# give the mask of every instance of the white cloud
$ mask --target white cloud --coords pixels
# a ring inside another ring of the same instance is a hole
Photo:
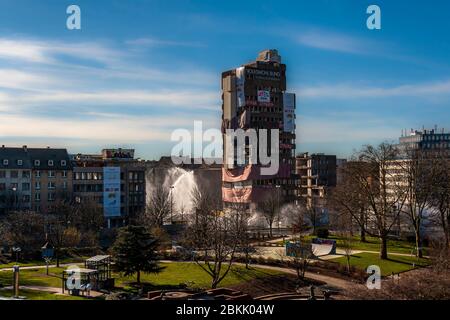
[[[309,30],[299,32],[295,39],[299,44],[310,47],[325,50],[333,51],[356,54],[372,54],[374,50],[378,51],[377,44],[364,39],[340,33],[316,29],[311,29]]]
[[[300,97],[309,98],[330,98],[347,99],[375,97],[383,98],[386,97],[418,97],[425,96],[450,95],[450,80],[446,81],[429,83],[409,84],[391,87],[377,87],[361,86],[346,84],[341,84],[299,88],[297,92]]]
[[[125,43],[132,46],[141,47],[154,47],[169,46],[192,47],[204,47],[205,45],[199,42],[180,41],[166,40],[159,39],[151,37],[144,37],[142,38],[127,40]]]

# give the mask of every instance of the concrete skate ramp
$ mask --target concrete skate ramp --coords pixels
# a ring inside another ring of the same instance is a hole
[[[312,254],[317,257],[324,256],[332,254],[336,254],[336,241],[327,239],[314,238],[312,241],[311,248]]]
[[[312,244],[312,251],[313,255],[317,257],[324,256],[332,254],[333,250],[333,245],[325,244]]]

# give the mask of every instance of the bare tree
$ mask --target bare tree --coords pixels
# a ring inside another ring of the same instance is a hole
[[[351,216],[366,233],[380,239],[380,259],[387,259],[387,244],[388,236],[393,226],[397,222],[406,199],[405,194],[396,192],[395,184],[399,178],[391,166],[393,160],[397,160],[399,152],[397,148],[392,144],[384,142],[375,147],[370,145],[365,146],[358,152],[354,156],[353,165],[348,166],[345,170],[345,189],[348,193],[339,197],[335,197],[342,209]],[[367,214],[361,215],[361,202],[367,203]]]
[[[224,213],[220,199],[211,193],[204,190],[200,191],[197,187],[193,192],[194,213],[186,231],[186,243],[195,250],[193,257],[198,266],[208,274],[211,278],[211,287],[216,288],[221,281],[227,276],[235,260],[236,251],[240,243],[240,239],[243,231],[242,228],[241,217],[237,214],[232,212]]]
[[[260,203],[259,202],[258,208],[261,212],[267,223],[269,227],[269,235],[272,239],[273,235],[273,224],[277,216],[280,220],[280,195],[277,193],[271,193],[265,200]]]
[[[435,164],[436,160],[432,154],[420,150],[410,149],[406,149],[401,160],[392,161],[392,167],[395,168],[397,176],[399,177],[398,182],[394,186],[394,192],[406,196],[406,201],[402,207],[402,211],[409,219],[413,228],[415,236],[416,251],[416,255],[421,258],[423,257],[421,230],[425,212],[430,207],[435,180],[435,176],[437,171]]]
[[[435,173],[431,199],[431,205],[434,210],[434,215],[444,234],[445,244],[446,249],[450,247],[450,160],[441,153],[435,163]]]
[[[140,224],[147,226],[150,228],[159,227],[163,226],[164,222],[168,219],[171,214],[172,207],[171,200],[170,189],[161,184],[161,185],[156,186],[149,196],[148,203],[146,209],[138,218]]]

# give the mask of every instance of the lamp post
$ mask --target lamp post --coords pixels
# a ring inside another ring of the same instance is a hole
[[[277,195],[277,202],[278,218],[278,236],[279,236],[281,232],[280,231],[280,223],[281,225],[280,216],[280,210],[281,212],[280,203],[280,190],[281,186],[280,185],[276,185]]]
[[[171,186],[170,187],[170,216],[171,224],[173,224],[173,195],[174,185],[173,185]]]

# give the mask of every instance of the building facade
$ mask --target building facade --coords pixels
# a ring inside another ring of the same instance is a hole
[[[80,154],[72,156],[73,174],[73,195],[76,202],[81,203],[86,203],[97,207],[101,209],[104,215],[106,223],[109,228],[119,227],[125,225],[130,218],[145,210],[146,202],[146,188],[145,163],[134,159],[134,150],[124,149],[104,149],[101,154],[95,155],[86,155]]]
[[[298,192],[298,197],[308,200],[305,202],[310,206],[320,204],[320,206],[324,206],[325,196],[327,189],[331,188],[336,186],[337,176],[337,160],[335,155],[315,154],[304,153],[296,157],[296,173],[299,177]]]
[[[295,94],[286,92],[286,65],[281,63],[281,58],[276,50],[265,50],[260,53],[255,61],[222,73],[222,128],[225,143],[227,133],[241,129],[247,134],[251,131],[256,132],[258,143],[256,147],[251,139],[233,141],[232,156],[224,143],[224,159],[222,171],[222,197],[225,205],[233,203],[246,203],[251,210],[276,191],[281,193],[284,201],[294,201],[296,184],[295,169],[295,128]],[[278,148],[266,145],[267,149],[273,149],[279,162],[278,171],[274,174],[264,175],[262,169],[266,163],[262,163],[259,152],[254,151],[263,147],[261,138],[262,128],[269,135],[273,129],[279,132],[279,144]],[[237,160],[240,150],[244,150],[245,155],[243,163]],[[258,159],[252,162],[252,157]]]
[[[439,132],[437,128],[429,130],[425,129],[421,131],[411,129],[408,133],[406,130],[402,133],[402,135],[399,139],[399,147],[402,149],[413,149],[433,152],[434,151],[441,151],[445,152],[450,157],[450,132],[446,132],[443,128]]]
[[[28,148],[26,145],[21,148],[14,148],[2,146],[0,150],[0,210],[3,212],[14,210],[32,210],[40,212],[51,212],[52,206],[56,201],[70,197],[72,190],[72,170],[68,154],[66,149],[38,148]]]

